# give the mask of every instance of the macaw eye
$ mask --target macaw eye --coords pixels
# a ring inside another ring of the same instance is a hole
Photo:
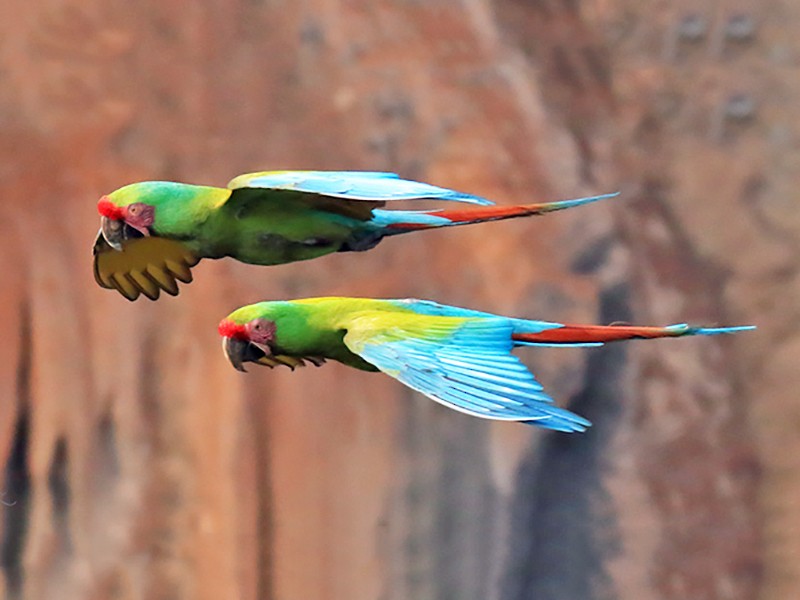
[[[250,339],[255,342],[262,343],[267,343],[273,338],[275,331],[275,326],[273,322],[262,319],[257,319],[250,322],[247,327],[250,333]]]
[[[133,205],[129,205],[128,210],[129,214],[133,215],[133,216],[137,215],[140,211],[141,207],[137,204],[131,204]]]

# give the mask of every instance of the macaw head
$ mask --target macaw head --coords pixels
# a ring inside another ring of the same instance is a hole
[[[223,351],[235,369],[243,372],[247,370],[242,365],[247,362],[258,362],[270,357],[274,352],[274,344],[277,327],[275,322],[264,317],[247,318],[248,316],[234,313],[219,324],[218,330],[223,339]]]
[[[245,306],[236,310],[220,322],[218,330],[223,339],[223,350],[226,356],[235,369],[245,372],[244,363],[254,363],[272,368],[283,365],[293,370],[309,362],[315,366],[321,366],[325,361],[324,356],[316,355],[299,354],[298,341],[303,339],[301,309],[293,302],[272,301]]]
[[[181,237],[190,236],[198,222],[207,217],[208,210],[225,203],[231,192],[225,189],[162,181],[147,181],[128,185],[100,198],[97,205],[101,220],[101,232],[107,243],[117,250],[122,250],[123,242],[132,238],[154,235]]]
[[[98,211],[101,217],[101,232],[107,243],[117,250],[121,250],[123,242],[128,239],[136,237],[149,236],[156,221],[156,215],[159,208],[164,202],[168,201],[170,185],[166,182],[143,182],[125,186],[107,195],[102,196],[97,205]]]

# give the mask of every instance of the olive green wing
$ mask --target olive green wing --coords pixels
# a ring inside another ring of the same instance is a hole
[[[494,204],[485,198],[420,182],[400,178],[397,174],[384,172],[348,171],[266,171],[241,175],[228,182],[228,186],[233,192],[226,205],[237,205],[254,198],[261,200],[276,199],[282,202],[294,202],[303,203],[316,209],[339,214],[361,220],[369,220],[372,216],[372,209],[383,206],[386,202],[400,200],[428,200],[451,201],[488,205]]]
[[[121,251],[116,250],[107,243],[100,232],[93,246],[94,263],[93,268],[96,282],[103,288],[114,289],[130,301],[136,300],[141,294],[152,300],[156,300],[162,290],[173,296],[179,294],[178,281],[189,284],[192,280],[191,268],[199,262],[199,258],[180,242],[152,236],[128,239],[124,243]]]

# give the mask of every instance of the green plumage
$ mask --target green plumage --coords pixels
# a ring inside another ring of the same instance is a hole
[[[438,402],[461,412],[483,418],[527,421],[562,431],[582,431],[589,425],[588,421],[556,406],[523,364],[511,354],[513,328],[523,322],[490,314],[414,300],[387,300],[329,297],[289,301],[265,302],[241,308],[222,321],[219,330],[224,339],[223,348],[234,367],[243,371],[242,363],[249,362],[270,366],[300,366],[307,360],[317,365],[326,359],[332,359],[362,370],[379,370]],[[558,325],[529,322],[536,329]]]
[[[168,182],[145,182],[127,186],[109,195],[109,199],[120,207],[135,202],[142,202],[155,208],[155,219],[151,229],[153,235],[182,242],[200,258],[218,258],[229,256],[249,264],[272,265],[311,259],[340,250],[371,215],[369,203],[360,203],[356,206],[343,206],[341,201],[327,200],[299,192],[280,190],[246,189],[232,191],[227,189]]]
[[[373,248],[385,237],[427,229],[536,215],[589,203],[607,196],[519,206],[495,206],[483,198],[415,181],[404,180],[391,173],[303,171],[277,171],[240,175],[223,188],[158,181],[135,183],[121,188],[100,199],[101,231],[95,243],[95,277],[101,286],[116,289],[131,301],[142,293],[155,300],[162,290],[177,295],[175,279],[186,282],[191,280],[190,268],[201,259],[229,257],[251,264],[274,265],[307,260],[342,251],[363,251]],[[469,210],[388,210],[381,208],[389,201],[435,200],[480,205]]]
[[[243,325],[255,319],[266,319],[275,323],[276,330],[273,350],[275,354],[302,358],[310,356],[319,356],[338,361],[349,366],[368,371],[378,371],[375,366],[365,361],[345,344],[344,337],[358,320],[369,319],[375,327],[390,330],[416,321],[418,316],[410,310],[397,306],[386,300],[330,297],[287,301],[265,302],[242,307],[227,317],[236,324]]]
[[[727,334],[753,329],[748,326],[714,328],[694,327],[683,324],[661,327],[626,325],[573,325],[544,321],[514,318],[421,300],[407,299],[383,300],[337,297],[264,302],[238,309],[221,322],[219,327],[226,355],[236,369],[244,371],[243,364],[302,366],[306,360],[317,366],[329,358],[363,370],[379,370],[438,402],[461,412],[482,418],[530,422],[540,426],[567,432],[582,431],[591,424],[586,419],[556,406],[534,377],[511,351],[516,346],[559,345],[595,345],[618,340]]]

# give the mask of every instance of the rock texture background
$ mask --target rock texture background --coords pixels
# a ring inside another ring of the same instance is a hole
[[[691,2],[467,0],[208,0],[200,4],[107,0],[8,0],[0,6],[0,327],[0,459],[5,466],[0,585],[8,599],[499,599],[782,599],[794,597],[800,584],[800,403],[800,324],[798,74],[800,8],[787,0],[725,0],[701,9]],[[268,269],[221,261],[198,265],[195,282],[178,297],[132,304],[94,284],[89,263],[98,196],[130,181],[162,178],[220,185],[236,174],[264,168],[385,169],[511,203],[621,190],[621,199],[524,222],[493,224],[390,240],[368,253]],[[523,356],[557,398],[596,422],[585,436],[563,436],[508,424],[489,424],[448,411],[388,379],[332,365],[295,373],[259,370],[241,377],[221,357],[214,325],[234,307],[259,299],[325,295],[418,296],[510,314],[569,321],[757,323],[758,332],[733,338],[628,343],[591,351],[541,350]]]

